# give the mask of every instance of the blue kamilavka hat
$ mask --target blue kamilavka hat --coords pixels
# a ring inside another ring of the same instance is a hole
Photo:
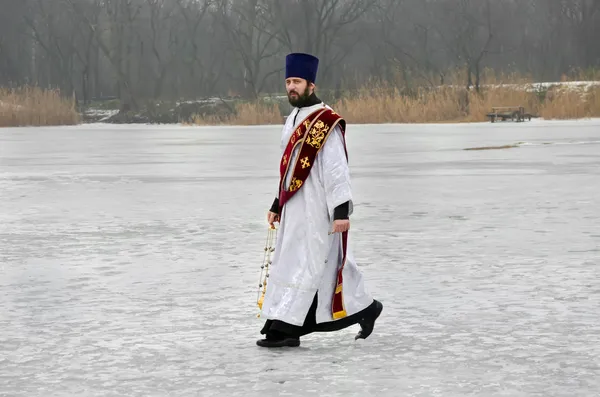
[[[301,53],[292,53],[286,56],[286,78],[295,77],[302,78],[311,82],[315,83],[318,67],[319,59],[309,54]]]

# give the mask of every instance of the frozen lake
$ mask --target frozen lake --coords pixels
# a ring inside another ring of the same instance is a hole
[[[0,129],[0,396],[352,396],[596,396],[600,394],[600,120],[548,122],[538,120],[524,123],[351,126],[347,135],[355,199],[351,242],[369,288],[385,308],[369,340],[353,341],[358,326],[337,333],[306,336],[297,350],[266,350],[255,346],[263,320],[257,318],[256,296],[266,230],[265,214],[277,192],[280,127],[85,126],[53,128]],[[473,147],[520,143],[526,144],[505,150],[464,151]]]

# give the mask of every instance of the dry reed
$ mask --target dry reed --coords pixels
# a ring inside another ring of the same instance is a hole
[[[239,103],[235,105],[233,114],[221,116],[217,115],[203,115],[195,114],[192,118],[191,124],[198,125],[215,125],[219,124],[230,125],[259,125],[278,124],[282,123],[282,117],[277,104],[268,104],[262,101],[257,101],[246,103]]]
[[[45,90],[38,87],[23,87],[16,89],[0,89],[0,127],[19,126],[39,126],[62,125],[71,125],[79,123],[80,117],[76,109],[75,100],[63,98],[58,90]]]
[[[526,112],[546,119],[600,117],[600,86],[569,86],[537,87],[530,76],[514,74],[501,74],[489,69],[482,70],[481,86],[479,92],[473,88],[467,90],[464,85],[466,73],[463,69],[457,69],[444,74],[444,85],[436,86],[432,83],[437,76],[416,76],[409,82],[404,75],[398,75],[394,85],[372,82],[353,92],[346,92],[343,98],[330,105],[350,123],[364,124],[369,123],[435,123],[458,122],[480,122],[489,120],[487,115],[493,107],[518,106],[524,107]],[[238,104],[234,114],[225,118],[220,118],[213,116],[194,118],[194,124],[235,124],[239,125],[262,124],[280,124],[282,120],[276,105],[266,105],[263,101],[243,104]],[[583,81],[596,75],[586,71],[563,76],[562,81]]]
[[[557,86],[535,89],[529,76],[513,74],[500,74],[488,69],[482,70],[480,90],[466,89],[464,83],[466,73],[464,69],[456,69],[444,74],[443,85],[439,85],[443,76],[429,75],[409,76],[399,73],[392,85],[371,82],[362,88],[352,92],[346,92],[343,98],[330,104],[336,111],[344,116],[349,123],[431,123],[487,121],[487,114],[494,106],[523,106],[527,112],[548,119],[564,119],[600,117],[600,86]],[[37,87],[24,87],[15,90],[0,89],[0,126],[32,126],[77,124],[81,121],[74,100],[61,97],[59,90],[44,90]],[[281,124],[283,119],[277,103],[259,100],[252,102],[238,103],[226,114],[193,115],[191,125],[248,125]],[[560,81],[588,81],[600,78],[600,71],[579,71],[563,76]]]
[[[546,119],[573,119],[595,117],[600,117],[600,87],[595,87],[585,90],[570,90],[562,88],[557,88],[552,90],[547,93],[545,100],[540,110],[540,116]]]
[[[338,101],[333,107],[351,123],[430,123],[453,122],[474,122],[486,120],[486,115],[493,106],[523,106],[530,112],[537,113],[539,106],[539,101],[535,93],[512,87],[497,86],[483,89],[479,92],[458,87],[441,87],[430,89],[419,89],[408,95],[400,95],[397,90],[387,91],[380,88],[373,89],[367,94],[362,93],[356,96]]]
[[[445,89],[432,91],[425,89],[419,89],[411,96],[400,95],[397,89],[386,89],[380,86],[369,90],[363,89],[356,95],[341,100],[333,104],[333,108],[351,123],[392,123],[396,122],[407,123],[422,121],[433,122],[459,120],[462,116],[457,105],[459,99],[457,90],[451,89]]]

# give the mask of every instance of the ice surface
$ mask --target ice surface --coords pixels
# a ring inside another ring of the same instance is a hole
[[[351,125],[347,135],[356,203],[351,232],[353,248],[372,293],[385,305],[372,337],[354,342],[358,326],[336,333],[306,336],[297,350],[263,350],[254,344],[263,320],[257,319],[256,294],[266,232],[265,214],[273,199],[277,183],[280,130],[276,127],[86,126],[0,130],[0,395],[5,396],[446,396],[594,396],[600,394],[600,120],[552,122],[537,120],[531,122],[446,125]],[[519,147],[501,150],[463,151],[467,148],[520,143]]]

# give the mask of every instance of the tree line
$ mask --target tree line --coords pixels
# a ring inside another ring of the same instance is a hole
[[[464,84],[477,85],[484,66],[499,71],[527,73],[540,80],[554,80],[574,69],[596,68],[600,66],[600,1],[593,0],[31,0],[1,0],[0,23],[0,85],[7,87],[30,85],[56,88],[85,102],[96,98],[117,97],[134,107],[142,99],[190,99],[213,96],[237,96],[254,99],[262,94],[283,91],[285,54],[296,51],[309,52],[321,59],[317,84],[328,89],[352,90],[370,81],[394,83],[419,78],[433,85],[443,84],[448,71],[458,67],[465,69]]]

